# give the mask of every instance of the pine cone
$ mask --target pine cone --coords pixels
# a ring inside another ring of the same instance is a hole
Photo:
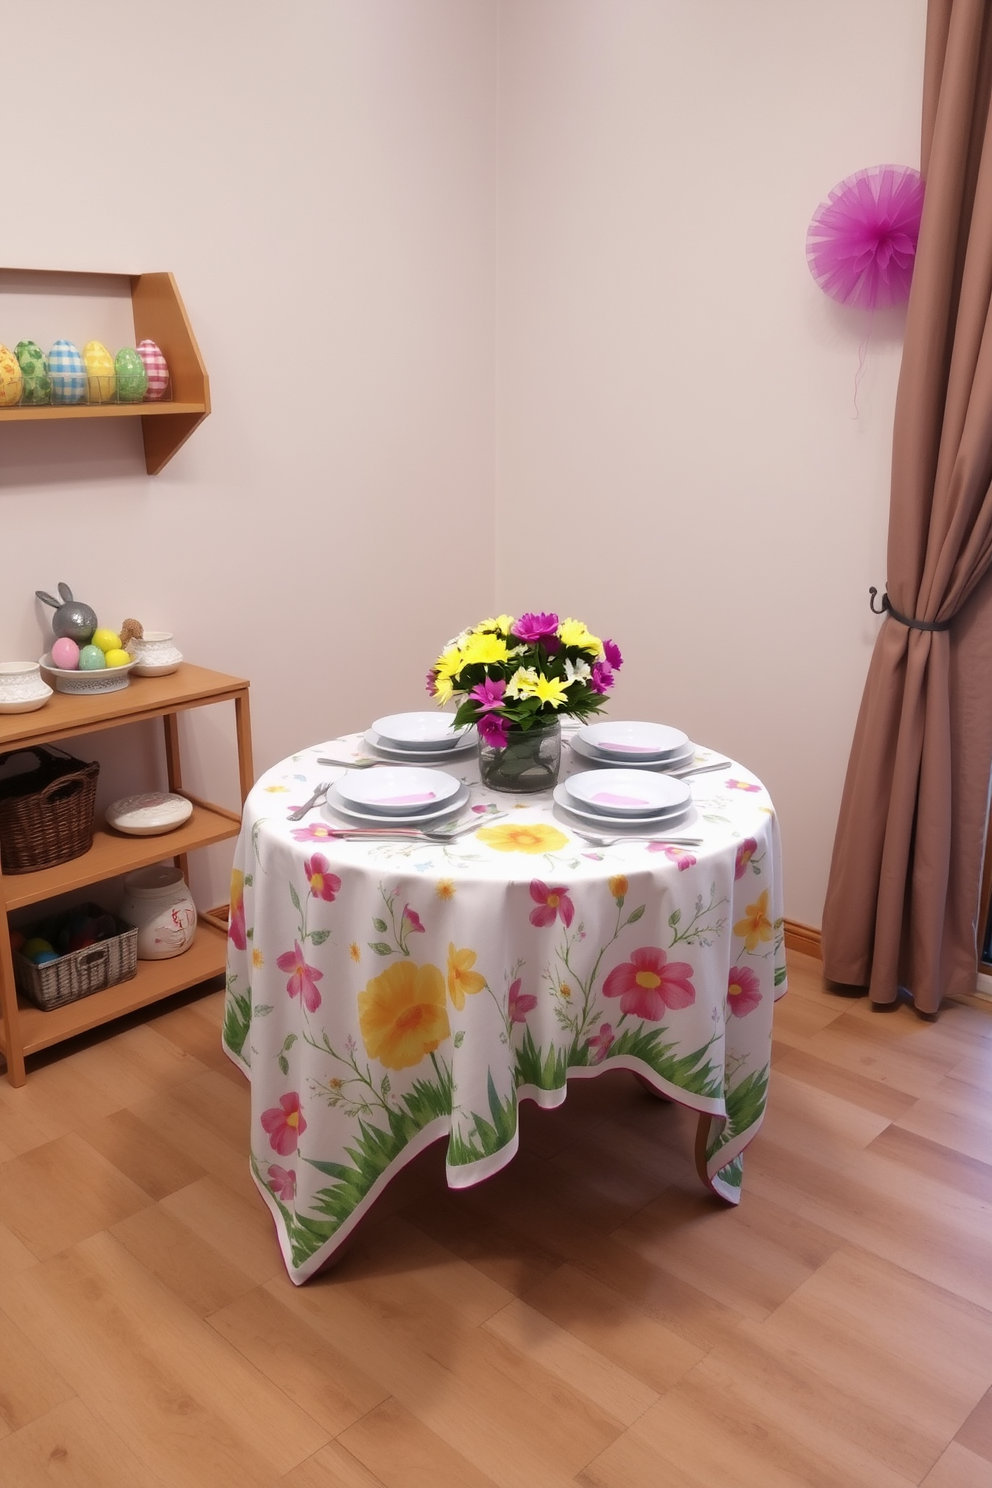
[[[132,618],[126,618],[122,623],[120,630],[120,640],[122,649],[127,650],[132,639],[141,639],[143,635],[143,627],[140,622]]]

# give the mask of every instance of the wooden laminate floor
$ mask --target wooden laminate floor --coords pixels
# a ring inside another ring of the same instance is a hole
[[[468,1192],[447,1192],[440,1147],[423,1154],[395,1183],[336,1269],[298,1289],[285,1276],[268,1215],[248,1176],[248,1086],[219,1050],[222,994],[168,1006],[36,1064],[22,1090],[0,1083],[0,1483],[10,1488],[524,1488],[908,1488],[991,1488],[992,1466],[992,1009],[954,1004],[930,1025],[905,1008],[887,1015],[822,992],[818,963],[791,955],[791,992],[779,1005],[769,1116],[747,1157],[743,1204],[731,1211],[701,1192],[690,1163],[694,1117],[652,1098],[622,1072],[575,1085],[564,1108],[551,1114],[524,1107],[521,1154],[500,1176]]]

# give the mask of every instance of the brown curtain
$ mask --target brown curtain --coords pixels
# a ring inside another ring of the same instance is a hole
[[[824,973],[835,982],[867,988],[875,1004],[892,1004],[906,988],[920,1013],[935,1014],[943,997],[975,990],[980,888],[992,766],[992,176],[992,0],[930,0],[927,21],[921,166],[926,188],[895,412],[887,566],[887,592],[894,610],[911,621],[950,623],[947,629],[927,630],[905,625],[889,614],[881,624],[858,718],[840,811],[823,919]]]

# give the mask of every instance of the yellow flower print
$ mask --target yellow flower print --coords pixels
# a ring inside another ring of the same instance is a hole
[[[485,976],[471,970],[477,960],[477,953],[468,948],[456,949],[453,943],[449,943],[447,966],[447,977],[448,991],[454,1006],[460,1010],[464,1008],[466,994],[476,994],[486,986]]]
[[[252,965],[255,970],[261,969],[264,965],[264,957],[261,949],[253,946],[251,955]]]
[[[436,966],[429,964],[419,966],[407,959],[389,967],[380,975],[371,979],[358,996],[359,1023],[366,1049],[370,1057],[378,1059],[386,1068],[398,1070],[414,1066],[450,1036],[443,977]]]
[[[278,783],[264,787],[264,790],[268,793],[288,793],[289,787],[282,783]]]
[[[519,852],[529,854],[538,854],[557,851],[568,845],[568,837],[556,828],[542,823],[498,824],[482,828],[476,834],[476,838],[495,850],[503,852]]]
[[[439,879],[435,887],[435,893],[438,898],[446,901],[452,899],[456,892],[456,887],[453,881],[449,878]]]
[[[773,934],[773,926],[766,913],[768,902],[769,890],[765,889],[754,903],[747,906],[745,916],[733,925],[733,934],[744,939],[745,950],[750,953],[756,949],[759,943],[771,941]]]
[[[629,886],[626,876],[621,874],[612,876],[609,880],[609,889],[612,896],[617,900],[621,900],[626,896]]]
[[[349,947],[349,955],[353,962],[358,963],[361,959],[361,951],[358,943],[353,941]]]
[[[572,996],[572,990],[570,986],[566,981],[559,984],[558,991],[560,996],[566,1000],[570,1000]]]

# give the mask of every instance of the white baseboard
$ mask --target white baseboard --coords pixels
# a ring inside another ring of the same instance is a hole
[[[992,975],[980,972],[977,975],[976,995],[985,999],[992,1001]]]

